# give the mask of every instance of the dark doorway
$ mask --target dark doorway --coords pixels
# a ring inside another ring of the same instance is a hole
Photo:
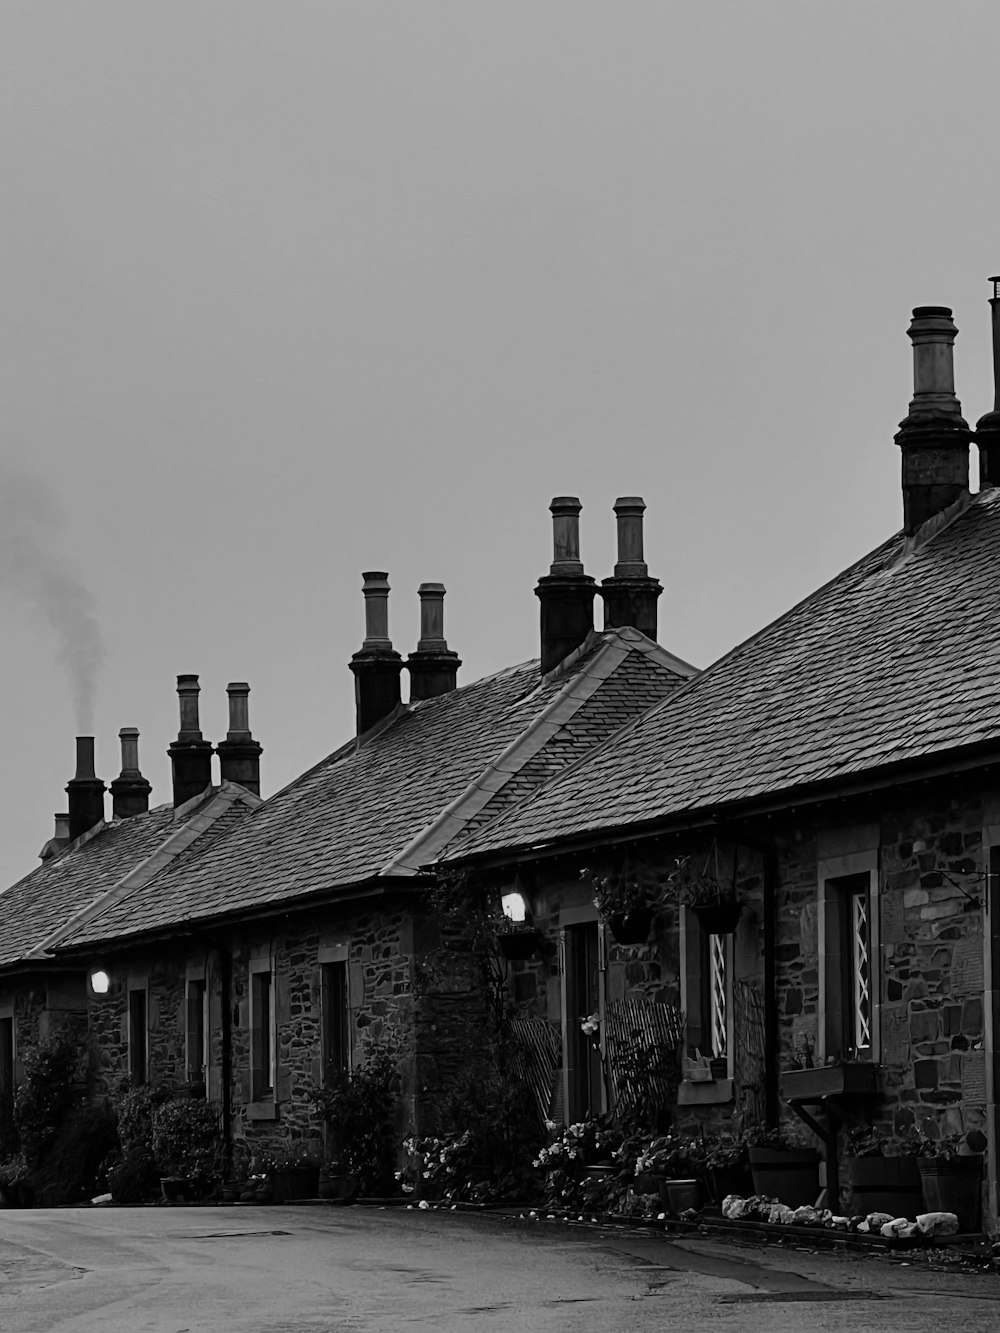
[[[581,1024],[591,1015],[599,1014],[601,1010],[601,986],[598,923],[594,921],[566,926],[564,935],[565,967],[567,1099],[566,1118],[569,1123],[578,1122],[587,1116],[600,1114],[604,1107],[604,1086],[601,1060],[595,1037],[583,1031]]]

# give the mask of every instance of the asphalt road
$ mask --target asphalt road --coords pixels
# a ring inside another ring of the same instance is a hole
[[[222,1206],[0,1211],[0,1332],[5,1333],[375,1333],[420,1329],[451,1333],[496,1329],[508,1333],[653,1333],[728,1329],[782,1333],[864,1329],[876,1333],[932,1333],[960,1325],[963,1333],[995,1333],[1000,1327],[1000,1276],[939,1273],[884,1260],[736,1245],[702,1238],[673,1242],[651,1235],[459,1213],[367,1208]]]

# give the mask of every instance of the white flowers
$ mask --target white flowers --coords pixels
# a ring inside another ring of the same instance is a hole
[[[586,1035],[593,1036],[599,1032],[600,1024],[600,1016],[598,1011],[585,1017],[581,1023],[581,1029]]]

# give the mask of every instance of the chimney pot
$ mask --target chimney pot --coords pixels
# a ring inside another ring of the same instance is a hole
[[[220,762],[220,780],[236,783],[257,795],[260,795],[260,757],[263,749],[252,736],[249,725],[248,707],[249,685],[245,682],[230,682],[227,686],[229,705],[229,727],[226,739],[218,744],[216,749]]]
[[[54,817],[54,835],[44,845],[39,854],[39,859],[44,862],[52,858],[67,846],[70,841],[70,825],[68,813],[57,813]]]
[[[133,727],[126,727],[119,730],[122,761],[121,773],[110,785],[112,800],[113,817],[117,819],[131,818],[148,810],[151,785],[142,775],[139,768],[138,751],[139,730]]]
[[[924,306],[914,308],[908,334],[913,345],[914,391],[907,417],[902,421],[895,439],[901,450],[905,532],[912,536],[925,522],[955,503],[968,489],[968,451],[971,435],[954,390],[953,345],[958,332],[949,307]]]
[[[657,601],[663,590],[658,580],[649,577],[648,569],[643,557],[643,515],[646,507],[641,496],[618,497],[614,506],[617,521],[618,555],[613,578],[602,580],[601,593],[604,603],[604,630],[630,625],[655,641],[657,635]]]
[[[355,690],[357,734],[361,736],[393,711],[401,703],[400,678],[403,664],[400,655],[394,651],[388,633],[388,595],[390,590],[387,572],[369,571],[362,574],[365,605],[365,635],[361,649],[351,659],[350,668],[355,677]]]
[[[548,575],[541,577],[535,590],[540,602],[541,671],[543,675],[554,669],[571,653],[581,646],[593,629],[593,601],[596,590],[594,580],[585,574],[579,547],[579,517],[582,507],[578,497],[560,496],[551,500],[550,509],[553,516],[553,558]]]
[[[202,793],[211,786],[211,761],[213,750],[211,743],[203,738],[199,725],[198,698],[200,692],[199,679],[196,674],[184,674],[177,677],[177,692],[179,700],[180,726],[177,738],[168,748],[172,768],[173,788],[173,802],[175,809]]]
[[[980,489],[990,489],[1000,484],[1000,275],[988,279],[993,286],[993,294],[990,300],[991,316],[994,384],[994,409],[980,418],[976,425],[975,438],[979,454],[979,473]]]
[[[416,652],[409,654],[406,665],[410,675],[410,702],[437,697],[456,689],[457,671],[461,664],[457,654],[449,650],[444,634],[444,600],[446,589],[442,583],[422,583],[417,590],[421,605],[420,634]]]
[[[102,781],[96,777],[94,759],[94,737],[76,737],[76,772],[66,789],[69,800],[69,836],[73,841],[104,820],[104,794],[106,789]]]

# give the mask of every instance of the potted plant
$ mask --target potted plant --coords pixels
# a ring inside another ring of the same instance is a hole
[[[319,1154],[306,1151],[301,1151],[284,1156],[269,1159],[259,1164],[265,1167],[274,1203],[285,1203],[293,1199],[317,1198],[321,1161]]]
[[[744,1138],[724,1135],[713,1139],[705,1154],[704,1171],[710,1194],[714,1203],[720,1204],[727,1195],[733,1194],[745,1197],[753,1193],[753,1180],[750,1168],[747,1145]]]
[[[916,1153],[907,1149],[904,1141],[868,1125],[850,1129],[846,1135],[844,1165],[846,1178],[852,1194],[851,1212],[856,1213],[886,1212],[896,1217],[915,1218],[921,1207],[921,1182]]]
[[[670,880],[679,902],[689,907],[697,917],[705,933],[717,935],[731,934],[735,931],[742,913],[742,905],[736,897],[735,882],[736,863],[734,857],[732,882],[727,882],[720,871],[718,844],[714,842],[704,862],[689,856],[678,859]]]
[[[792,1144],[783,1129],[761,1126],[747,1132],[747,1138],[754,1193],[776,1199],[792,1207],[814,1204],[819,1194],[819,1155],[815,1149],[800,1147]]]
[[[504,914],[498,918],[496,929],[496,941],[499,952],[507,961],[527,961],[538,951],[543,942],[542,932],[528,920],[516,921]]]
[[[649,866],[632,864],[626,859],[619,872],[602,875],[588,869],[581,871],[581,878],[589,881],[593,891],[593,900],[601,919],[606,922],[615,940],[623,945],[638,945],[646,942],[653,922],[653,906],[663,890],[656,870]]]
[[[971,1233],[979,1231],[981,1215],[981,1190],[983,1155],[977,1149],[985,1145],[984,1137],[976,1130],[967,1135],[956,1134],[933,1140],[925,1136],[919,1138],[917,1150],[924,1210],[950,1212],[959,1218],[959,1232]]]

